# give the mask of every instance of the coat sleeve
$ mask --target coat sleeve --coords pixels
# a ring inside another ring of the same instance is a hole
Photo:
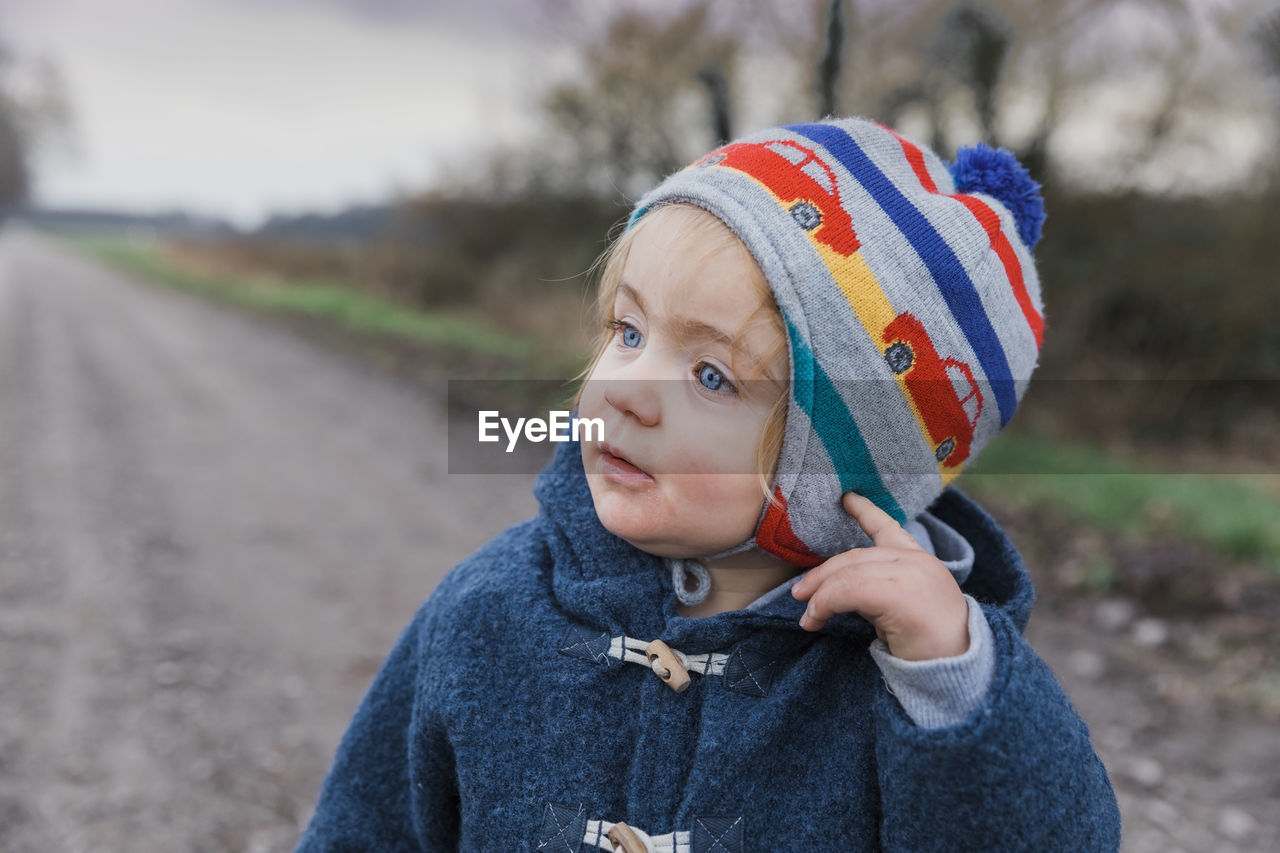
[[[1120,842],[1120,814],[1106,769],[1092,748],[1089,732],[1050,670],[1003,611],[983,603],[994,643],[995,664],[989,689],[979,706],[960,723],[935,729],[918,727],[882,684],[875,697],[876,754],[882,801],[881,843],[885,851],[1032,850],[1116,851]]]
[[[325,779],[310,824],[297,845],[296,853],[320,853],[324,851],[433,851],[457,848],[459,806],[453,756],[440,716],[432,700],[435,692],[425,683],[423,663],[431,653],[431,601],[426,602],[403,631],[353,715]]]

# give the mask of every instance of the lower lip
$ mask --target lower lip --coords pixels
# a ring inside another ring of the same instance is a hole
[[[653,478],[649,475],[623,459],[602,451],[597,468],[599,473],[611,481],[626,485],[640,485],[653,482]]]

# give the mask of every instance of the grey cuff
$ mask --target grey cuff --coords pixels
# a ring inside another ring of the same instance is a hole
[[[970,644],[966,652],[958,656],[916,661],[903,660],[891,654],[886,644],[878,638],[871,643],[870,653],[880,669],[891,694],[895,696],[909,717],[921,728],[939,728],[960,724],[981,704],[987,692],[994,669],[994,644],[989,623],[978,602],[965,593],[969,609],[968,627]]]

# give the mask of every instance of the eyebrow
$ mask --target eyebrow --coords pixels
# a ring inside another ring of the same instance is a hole
[[[673,331],[678,341],[686,343],[707,341],[721,343],[731,349],[744,353],[753,368],[760,364],[760,360],[746,345],[735,345],[734,338],[719,328],[700,320],[678,315],[673,321]],[[628,283],[622,281],[618,288],[619,293],[623,293],[633,300],[643,312],[648,313],[648,309],[638,291]]]

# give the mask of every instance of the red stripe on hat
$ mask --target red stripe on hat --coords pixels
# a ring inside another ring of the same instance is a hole
[[[1043,319],[1032,303],[1026,288],[1021,265],[1009,240],[1000,227],[999,217],[991,207],[980,199],[966,194],[954,194],[946,196],[958,200],[966,206],[988,233],[991,245],[1001,260],[1013,289],[1015,297],[1033,333],[1037,347],[1041,346],[1043,331]],[[930,193],[941,194],[926,167],[923,153],[918,147],[891,129],[880,125],[898,139],[910,164],[924,188]]]
[[[795,533],[791,526],[786,506],[780,487],[775,487],[775,493],[778,503],[771,503],[756,533],[756,544],[760,549],[786,560],[794,565],[810,568],[824,562],[823,558],[811,551],[808,547]]]

